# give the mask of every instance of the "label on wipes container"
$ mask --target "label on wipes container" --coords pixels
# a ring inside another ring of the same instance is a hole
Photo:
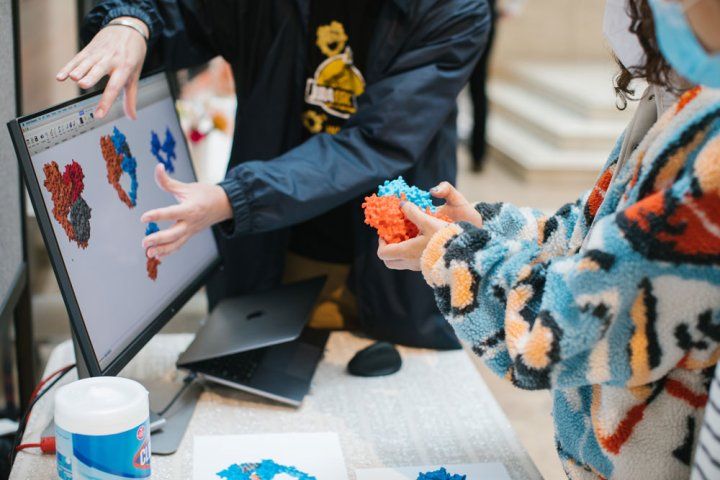
[[[150,459],[151,455],[149,422],[147,421],[137,427],[120,433],[107,435],[94,435],[72,434],[56,426],[56,450],[58,478],[62,480],[113,480],[147,478],[151,475]]]

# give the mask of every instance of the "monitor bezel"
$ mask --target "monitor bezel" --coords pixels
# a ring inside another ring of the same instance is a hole
[[[52,223],[51,217],[43,199],[40,183],[35,171],[30,154],[20,127],[21,123],[82,101],[102,95],[102,90],[82,95],[39,112],[23,116],[10,121],[7,125],[36,216],[44,242],[49,254],[51,264],[55,273],[69,317],[72,333],[82,355],[82,360],[90,376],[109,376],[118,374],[129,362],[172,318],[208,280],[221,265],[220,249],[217,239],[217,230],[213,228],[213,236],[218,254],[214,260],[184,289],[170,303],[148,326],[109,363],[103,369],[91,341],[66,267]],[[163,69],[149,72],[141,77],[143,79],[157,75],[164,75],[174,104],[178,98],[176,88],[169,71]],[[183,144],[189,153],[187,138],[183,135]],[[197,175],[191,160],[192,175],[197,179]],[[176,120],[180,123],[176,108],[175,110]]]

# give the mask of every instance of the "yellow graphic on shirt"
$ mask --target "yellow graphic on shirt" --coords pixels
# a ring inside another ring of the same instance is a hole
[[[311,133],[315,134],[319,133],[323,131],[324,124],[327,120],[327,116],[322,113],[318,113],[312,110],[307,110],[303,115],[303,124]]]
[[[330,115],[342,119],[347,119],[357,111],[357,97],[365,92],[365,81],[359,69],[355,67],[351,48],[347,45],[348,37],[341,22],[333,21],[328,25],[320,26],[317,30],[317,39],[316,44],[319,48],[328,58],[319,65],[313,77],[307,80],[305,94],[306,103],[317,106]],[[318,133],[323,130],[323,124],[328,120],[309,110],[303,115],[303,124],[313,133]],[[329,133],[335,133],[340,130],[338,126],[328,125],[325,131]]]
[[[348,37],[341,22],[333,21],[328,25],[320,26],[317,30],[317,37],[316,44],[327,57],[332,57],[340,54],[343,50],[348,40]]]

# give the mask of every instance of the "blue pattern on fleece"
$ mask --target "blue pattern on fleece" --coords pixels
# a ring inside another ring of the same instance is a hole
[[[713,367],[720,349],[720,260],[704,260],[707,251],[720,250],[712,233],[720,223],[720,214],[712,207],[720,190],[720,174],[712,162],[720,162],[720,92],[705,92],[683,109],[673,109],[650,133],[621,169],[616,172],[623,139],[618,140],[594,189],[551,215],[507,204],[498,205],[478,204],[485,221],[481,229],[468,224],[454,224],[435,234],[422,256],[423,275],[434,289],[440,309],[462,339],[470,344],[494,372],[524,389],[553,389],[556,435],[560,454],[570,478],[635,478],[646,473],[651,478],[680,478],[690,473],[685,457],[690,420],[702,418],[703,409],[691,395],[701,398],[707,387],[704,371]],[[683,249],[682,234],[692,221],[696,230],[707,232],[707,243],[698,244],[698,237],[688,238],[698,250]],[[662,431],[662,441],[653,440]]]

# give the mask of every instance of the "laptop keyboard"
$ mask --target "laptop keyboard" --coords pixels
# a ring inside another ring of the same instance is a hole
[[[234,383],[248,383],[253,377],[267,350],[263,348],[246,352],[225,356],[203,361],[193,364],[193,369],[198,372],[203,373],[224,379]]]

